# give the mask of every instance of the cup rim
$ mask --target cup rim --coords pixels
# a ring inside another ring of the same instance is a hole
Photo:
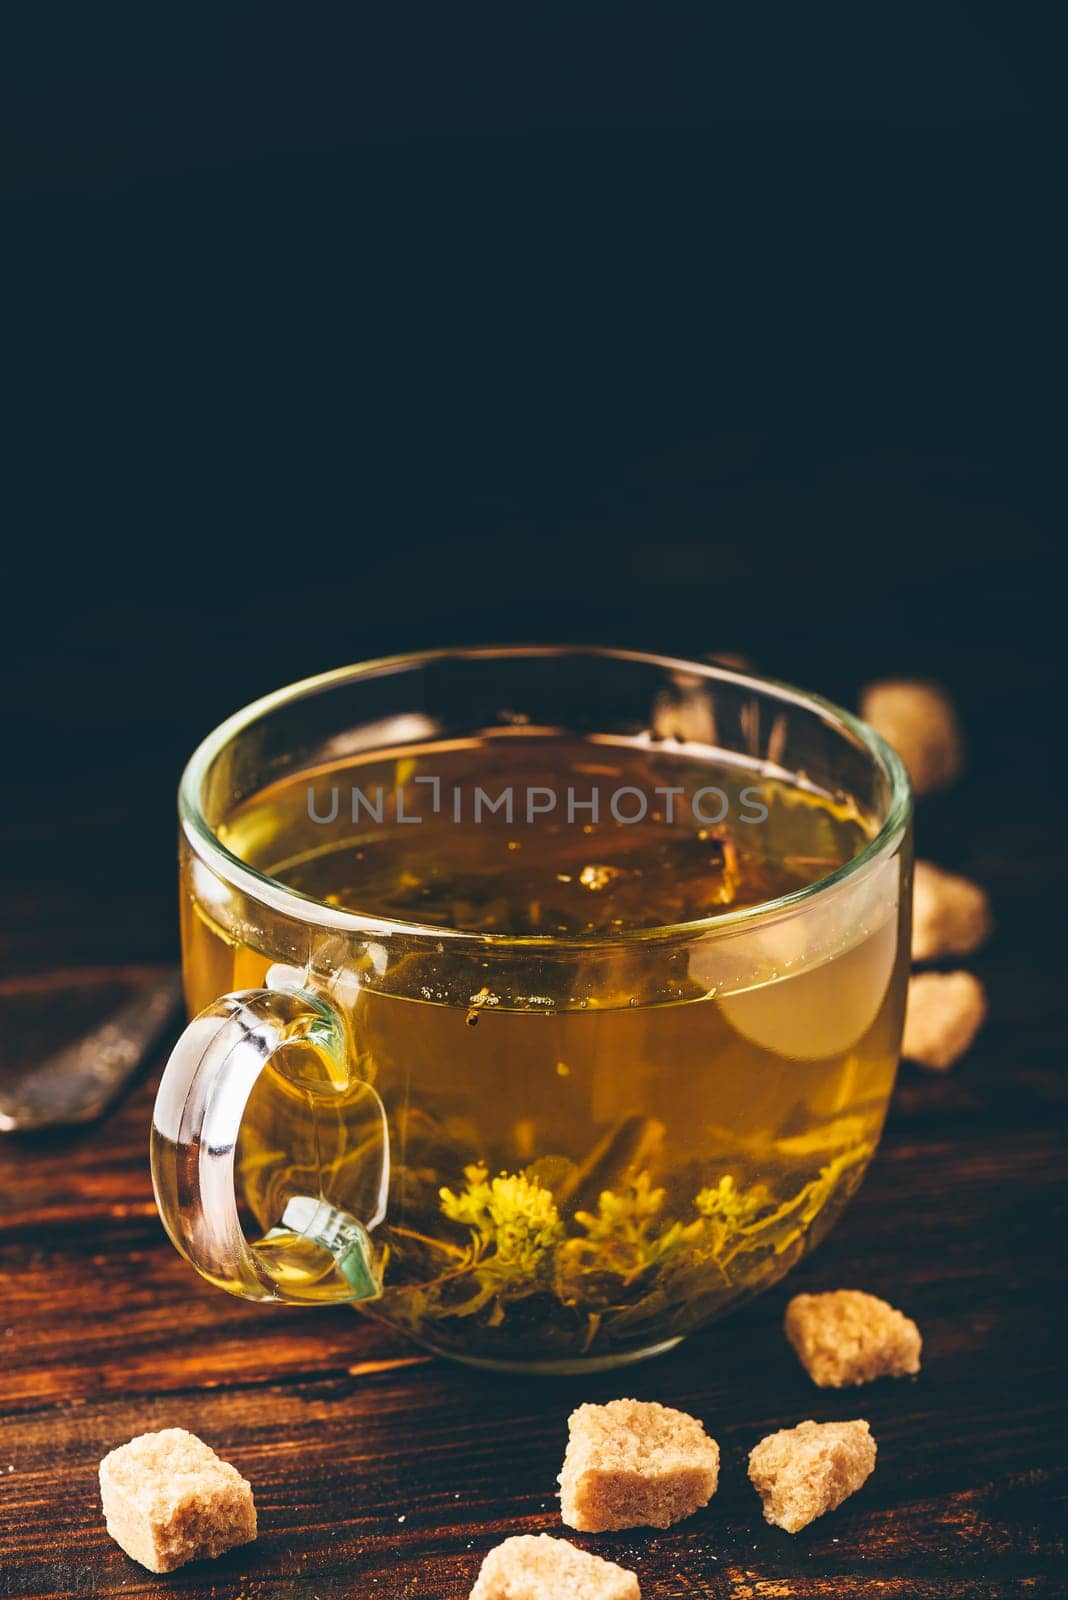
[[[763,922],[824,895],[863,872],[884,855],[904,833],[912,813],[912,792],[903,762],[889,744],[866,722],[823,696],[767,676],[657,653],[584,644],[508,644],[446,647],[377,657],[299,680],[252,701],[218,724],[197,746],[183,771],[178,792],[180,826],[196,856],[226,883],[276,911],[336,934],[403,936],[499,950],[536,949],[543,952],[630,946],[712,935]],[[257,870],[228,849],[205,818],[200,803],[200,788],[213,760],[248,726],[279,708],[355,680],[390,675],[447,659],[535,658],[556,655],[588,656],[628,661],[750,688],[815,714],[864,747],[889,781],[889,803],[884,821],[859,853],[827,875],[774,899],[688,921],[645,928],[615,930],[610,934],[520,935],[447,928],[331,906]]]

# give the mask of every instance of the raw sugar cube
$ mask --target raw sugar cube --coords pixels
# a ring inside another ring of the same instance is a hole
[[[766,1436],[749,1455],[749,1476],[762,1501],[766,1521],[794,1534],[817,1518],[835,1508],[862,1486],[874,1469],[877,1449],[867,1421],[857,1420],[839,1423],[818,1423],[810,1420]]]
[[[640,1600],[640,1589],[636,1576],[613,1563],[578,1549],[567,1541],[544,1535],[537,1536],[517,1536],[508,1539],[487,1554],[469,1600]]]
[[[938,684],[909,680],[884,680],[870,685],[862,692],[861,715],[896,751],[903,761],[916,795],[946,787],[958,777],[963,765],[962,739],[954,707],[946,692]]]
[[[563,1522],[581,1531],[598,1532],[640,1526],[667,1527],[705,1506],[718,1486],[719,1449],[696,1418],[654,1402],[620,1399],[604,1405],[582,1405],[569,1417],[569,1443],[560,1477]]]
[[[166,1573],[198,1558],[215,1557],[256,1537],[257,1520],[251,1487],[238,1471],[196,1436],[182,1429],[171,1428],[138,1436],[103,1457],[99,1470],[101,1494],[108,1532],[128,1555],[152,1572]]]
[[[785,1332],[809,1376],[818,1386],[837,1388],[861,1384],[885,1376],[898,1377],[919,1372],[922,1338],[915,1323],[882,1299],[858,1290],[840,1290],[819,1294],[797,1294],[788,1302],[785,1319]]]
[[[935,1070],[947,1070],[967,1051],[985,1018],[987,1010],[985,992],[979,980],[971,973],[960,971],[949,973],[930,972],[914,975],[909,982],[902,1052],[906,1058]]]
[[[962,956],[972,953],[984,943],[993,928],[988,898],[984,890],[963,876],[947,872],[928,862],[916,861],[914,878],[911,954],[915,962],[935,961],[947,956]]]

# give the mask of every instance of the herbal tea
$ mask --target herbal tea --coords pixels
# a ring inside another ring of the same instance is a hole
[[[257,1081],[242,1126],[236,1166],[249,1237],[264,1238],[290,1295],[309,1300],[337,1298],[334,1256],[279,1224],[293,1196],[324,1196],[341,1211],[366,1215],[366,1190],[388,1161],[388,1206],[374,1235],[382,1293],[366,1307],[443,1352],[488,1361],[611,1359],[661,1346],[781,1276],[833,1220],[859,1182],[879,1135],[896,1065],[909,941],[898,937],[897,875],[889,892],[831,896],[819,918],[791,906],[710,935],[695,923],[781,898],[828,877],[867,846],[876,825],[851,802],[717,750],[603,736],[570,742],[512,727],[483,737],[358,756],[297,773],[245,800],[216,830],[231,853],[300,894],[329,906],[442,933],[383,954],[390,937],[307,929],[293,965],[343,1012],[351,1034],[345,1081],[306,1045],[280,1051]],[[186,855],[183,903],[187,990],[194,1012],[224,993],[277,983],[278,941],[248,934],[240,913]],[[671,926],[680,933],[652,960],[649,931]],[[367,1084],[380,1096],[389,1123],[386,1139]]]

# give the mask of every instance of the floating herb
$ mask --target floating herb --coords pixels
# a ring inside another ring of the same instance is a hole
[[[440,1191],[441,1210],[448,1219],[466,1226],[471,1232],[471,1265],[479,1286],[471,1300],[454,1308],[454,1315],[471,1315],[492,1301],[496,1302],[489,1320],[492,1326],[503,1317],[502,1296],[531,1294],[543,1286],[544,1268],[555,1246],[564,1238],[564,1229],[551,1191],[521,1174],[502,1174],[490,1180],[485,1165],[475,1164],[465,1167],[465,1187],[458,1194],[444,1186]]]
[[[556,1289],[564,1303],[572,1304],[581,1298],[582,1280],[607,1274],[617,1277],[627,1287],[671,1253],[683,1236],[684,1230],[677,1222],[664,1227],[660,1220],[666,1191],[653,1186],[648,1172],[642,1171],[622,1189],[601,1191],[596,1213],[578,1210],[574,1221],[585,1230],[585,1236],[572,1238],[562,1244],[556,1254]]]
[[[860,1141],[827,1160],[816,1177],[779,1203],[765,1182],[743,1187],[729,1171],[694,1196],[688,1220],[665,1216],[667,1193],[644,1168],[618,1187],[599,1192],[595,1210],[576,1209],[565,1225],[557,1197],[573,1189],[574,1169],[571,1163],[548,1156],[521,1173],[502,1173],[491,1179],[484,1163],[468,1164],[463,1188],[438,1190],[442,1215],[469,1231],[467,1248],[457,1251],[454,1268],[436,1283],[419,1290],[411,1310],[440,1319],[485,1313],[485,1326],[496,1329],[505,1319],[508,1306],[538,1296],[576,1317],[583,1347],[611,1344],[613,1334],[632,1336],[636,1326],[673,1316],[688,1320],[699,1305],[704,1317],[756,1285],[775,1281],[803,1250],[810,1225],[840,1188],[845,1199],[849,1173],[859,1174],[874,1149],[871,1141]]]

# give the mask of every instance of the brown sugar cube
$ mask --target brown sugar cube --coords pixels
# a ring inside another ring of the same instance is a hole
[[[688,1516],[708,1503],[718,1483],[719,1449],[696,1418],[654,1402],[620,1399],[604,1405],[583,1404],[569,1417],[569,1442],[560,1476],[562,1519],[570,1526],[583,1532],[597,1532],[641,1526],[664,1528]]]
[[[866,1421],[858,1420],[839,1423],[817,1423],[811,1420],[767,1436],[750,1452],[748,1473],[763,1502],[765,1520],[794,1534],[826,1512],[836,1508],[866,1481],[875,1467],[876,1445]]]
[[[984,890],[964,877],[947,872],[928,862],[917,861],[915,865],[911,956],[917,962],[937,960],[947,956],[964,956],[978,949],[990,935],[992,922],[988,898]]]
[[[101,1494],[108,1532],[128,1555],[152,1572],[166,1573],[198,1558],[215,1557],[256,1537],[257,1522],[251,1487],[243,1477],[196,1436],[182,1429],[172,1428],[140,1435],[105,1456],[99,1467]]]
[[[517,1536],[508,1539],[487,1554],[469,1600],[641,1600],[637,1576],[615,1564],[578,1549],[567,1541],[543,1534],[539,1536]]]
[[[945,691],[937,684],[908,680],[885,680],[867,686],[861,696],[861,715],[897,752],[907,769],[914,791],[919,794],[946,787],[958,777],[963,765],[963,741],[953,705]]]
[[[788,1303],[785,1319],[785,1333],[811,1379],[821,1387],[839,1388],[865,1383],[884,1376],[899,1377],[920,1371],[921,1336],[915,1323],[885,1301],[863,1291],[841,1290],[819,1294],[797,1294]]]
[[[915,975],[909,981],[902,1053],[907,1059],[936,1070],[947,1070],[968,1049],[986,1016],[987,1006],[983,986],[971,973],[959,971],[946,974],[934,972]]]

